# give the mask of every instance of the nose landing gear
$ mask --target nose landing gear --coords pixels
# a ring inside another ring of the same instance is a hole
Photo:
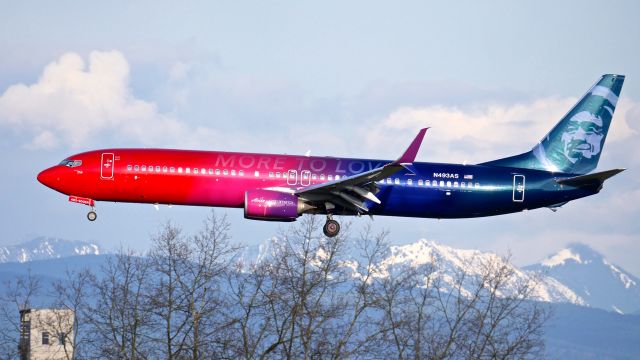
[[[88,212],[87,217],[88,220],[93,222],[97,219],[97,215],[94,208],[95,202],[93,199],[76,196],[71,195],[70,197],[69,195],[69,201],[71,202],[90,206],[91,210]]]
[[[94,221],[97,219],[97,214],[94,210],[93,207],[89,213],[88,211],[87,218],[88,220],[93,222]]]
[[[331,238],[337,236],[340,230],[340,226],[338,222],[335,220],[333,220],[331,215],[327,215],[327,220],[323,228],[324,235]]]

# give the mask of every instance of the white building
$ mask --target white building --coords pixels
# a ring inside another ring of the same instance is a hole
[[[21,328],[19,349],[21,360],[38,360],[42,359],[51,360],[69,360],[73,358],[73,339],[74,311],[67,309],[26,309],[20,311]]]

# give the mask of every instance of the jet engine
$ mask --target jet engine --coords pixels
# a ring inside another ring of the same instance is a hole
[[[255,189],[257,190],[249,190],[245,192],[244,217],[248,219],[271,221],[294,221],[303,213],[314,208],[314,207],[306,203],[293,194],[269,190]]]

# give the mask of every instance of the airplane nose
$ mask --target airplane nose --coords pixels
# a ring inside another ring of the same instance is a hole
[[[55,183],[59,181],[59,176],[57,175],[57,171],[53,168],[49,168],[39,173],[37,177],[37,180],[44,185],[49,187],[53,187]]]

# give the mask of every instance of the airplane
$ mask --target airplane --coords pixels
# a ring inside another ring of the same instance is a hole
[[[335,237],[340,232],[340,224],[333,219],[333,215],[376,215],[444,219],[492,216],[546,207],[554,210],[570,201],[596,194],[602,189],[604,181],[625,169],[615,169],[592,173],[598,163],[625,77],[621,75],[607,74],[601,77],[547,135],[528,152],[475,165],[414,162],[427,128],[421,129],[401,156],[392,161],[367,159],[188,150],[115,148],[90,151],[68,157],[59,164],[40,172],[37,177],[39,182],[69,197],[68,201],[89,206],[88,220],[96,221],[95,202],[101,201],[218,207],[244,208],[244,218],[267,221],[294,221],[303,214],[321,214],[327,216],[323,231],[327,237]]]

